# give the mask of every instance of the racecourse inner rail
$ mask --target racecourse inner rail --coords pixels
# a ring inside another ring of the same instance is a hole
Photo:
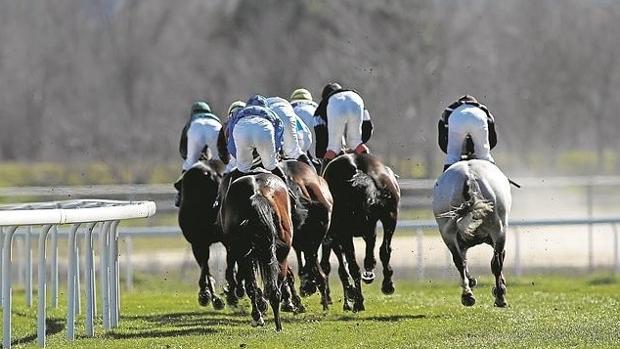
[[[11,348],[12,272],[12,252],[13,238],[20,228],[25,227],[26,240],[29,245],[33,226],[41,226],[38,247],[38,301],[37,324],[37,342],[40,347],[45,347],[46,317],[46,242],[48,234],[52,231],[52,304],[57,307],[58,303],[58,250],[57,245],[58,225],[71,224],[71,228],[68,234],[67,321],[67,339],[75,340],[75,318],[79,305],[79,253],[77,240],[81,225],[85,225],[84,233],[85,247],[84,255],[85,259],[86,321],[86,336],[94,337],[94,319],[96,306],[93,240],[93,233],[98,225],[101,244],[101,272],[104,328],[107,330],[117,326],[120,315],[120,300],[118,250],[118,226],[121,220],[139,218],[146,218],[154,215],[156,211],[155,203],[148,201],[124,201],[85,199],[64,201],[6,205],[0,206],[0,240],[2,244],[2,276],[3,338],[3,348]],[[28,248],[26,257],[29,261],[29,266],[27,304],[31,306],[32,251]]]

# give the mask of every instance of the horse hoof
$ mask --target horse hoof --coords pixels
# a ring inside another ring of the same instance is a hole
[[[395,290],[394,286],[392,282],[384,282],[382,285],[382,286],[381,290],[384,295],[389,295],[393,294]]]
[[[303,304],[301,304],[296,307],[295,314],[299,314],[307,312],[306,311],[305,306],[304,308]]]
[[[368,270],[363,272],[361,278],[363,282],[367,284],[371,284],[374,281],[375,277],[375,273],[372,271],[368,271]]]
[[[354,303],[353,312],[355,313],[363,311],[365,311],[365,307],[363,303],[363,301],[358,301]]]
[[[506,301],[502,299],[503,300],[497,300],[496,298],[494,305],[497,307],[501,308],[505,308],[507,307],[507,303]]]
[[[214,297],[212,300],[212,303],[215,310],[222,310],[225,308],[225,304],[223,300],[222,299],[218,297]]]
[[[199,305],[204,307],[208,306],[210,301],[211,295],[207,292],[199,292],[198,297],[198,301]]]
[[[477,280],[474,278],[469,278],[469,287],[472,288],[476,287],[477,283]]]
[[[306,297],[316,293],[317,289],[316,285],[313,284],[313,283],[310,283],[300,286],[300,294],[302,297]]]
[[[259,319],[252,319],[251,326],[253,327],[264,326],[264,321],[262,317],[257,318]]]
[[[291,302],[283,302],[281,305],[281,311],[283,312],[287,312],[292,313],[290,312],[295,312],[296,309],[295,308]]]
[[[463,305],[469,307],[469,306],[473,306],[475,303],[475,299],[473,295],[473,294],[465,294],[461,296],[461,301]]]
[[[245,295],[245,291],[243,287],[242,286],[238,286],[235,290],[235,296],[238,298],[243,298]]]
[[[259,311],[263,314],[267,313],[268,305],[266,301],[266,300],[261,297],[257,302],[257,306]]]

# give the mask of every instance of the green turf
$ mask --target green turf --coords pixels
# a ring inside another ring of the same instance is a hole
[[[475,291],[477,304],[467,309],[460,304],[459,290],[456,281],[398,282],[396,294],[384,297],[379,291],[379,283],[365,287],[367,311],[357,314],[343,313],[338,282],[332,278],[334,303],[328,314],[319,309],[317,295],[306,299],[308,313],[297,315],[283,314],[284,333],[275,333],[270,311],[264,328],[250,328],[249,303],[244,301],[238,309],[218,312],[211,309],[198,307],[194,288],[177,280],[138,279],[135,291],[123,294],[121,327],[104,335],[100,320],[97,325],[97,337],[93,339],[79,338],[74,344],[65,340],[63,309],[50,311],[48,348],[334,348],[443,348],[481,348],[602,347],[617,348],[620,344],[620,285],[615,278],[585,278],[533,277],[508,280],[508,309],[494,308],[490,290],[490,278],[483,278]],[[24,307],[22,294],[16,292],[15,297],[13,338],[20,341],[15,347],[35,347],[35,310]],[[78,335],[84,331],[80,321]]]

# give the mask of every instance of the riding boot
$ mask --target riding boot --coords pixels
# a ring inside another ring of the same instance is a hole
[[[288,183],[286,176],[282,170],[279,166],[276,166],[272,171],[271,169],[271,173],[277,176],[282,179],[285,183]]]
[[[182,182],[183,176],[186,171],[182,171],[181,175],[173,185],[177,192],[174,203],[175,207],[180,207],[182,196]]]
[[[452,165],[448,164],[445,164],[443,168],[443,172],[444,172]]]

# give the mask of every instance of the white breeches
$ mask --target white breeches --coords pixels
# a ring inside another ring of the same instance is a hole
[[[328,144],[327,151],[331,150],[337,154],[342,150],[343,144],[342,136],[346,133],[346,146],[353,149],[362,143],[361,135],[362,133],[361,128],[364,115],[364,103],[361,97],[356,93],[352,91],[344,91],[331,96],[328,102],[327,109],[328,133]]]
[[[284,131],[283,138],[284,143],[283,146],[283,154],[285,158],[297,159],[302,153],[300,146],[297,131],[297,117],[291,105],[286,101],[282,99],[283,103],[277,103],[270,105],[270,109],[279,117],[283,124]]]
[[[316,107],[309,104],[301,104],[293,109],[296,114],[302,121],[304,125],[308,130],[309,134],[304,134],[301,141],[300,146],[302,151],[306,152],[310,151],[310,154],[315,158],[315,147],[313,146],[313,142],[315,138],[314,129],[314,114]]]
[[[306,124],[300,119],[298,119],[297,128],[297,137],[299,142],[299,146],[301,150],[304,154],[308,152],[312,148],[312,142],[313,140],[312,133]]]
[[[257,116],[249,116],[238,121],[233,130],[233,139],[235,143],[236,153],[237,169],[244,174],[250,172],[253,160],[253,150],[256,149],[262,161],[264,168],[270,171],[276,167],[277,161],[274,136],[275,132],[273,124],[267,119]]]
[[[219,159],[219,154],[217,148],[217,139],[222,125],[214,119],[202,118],[193,121],[187,131],[187,156],[185,161],[182,166],[183,171],[187,171],[189,169],[200,159],[203,149],[207,146],[211,154],[211,158],[215,159]]]
[[[465,140],[467,135],[471,136],[474,146],[475,158],[495,162],[490,153],[490,147],[488,139],[489,133],[486,114],[483,110],[471,105],[463,105],[453,111],[448,120],[448,139],[446,165],[450,165],[461,160]]]

